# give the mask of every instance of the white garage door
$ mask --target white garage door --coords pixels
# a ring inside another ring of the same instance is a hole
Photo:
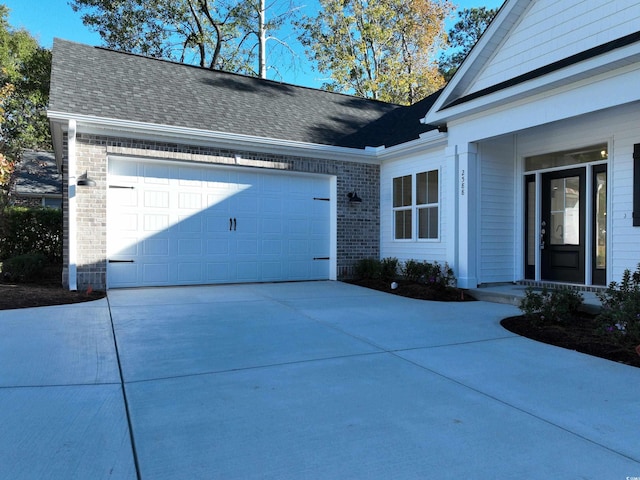
[[[329,279],[330,255],[330,182],[326,177],[306,176],[245,169],[196,166],[115,159],[109,161],[108,220],[108,257],[107,280],[109,288],[140,286],[149,286]]]

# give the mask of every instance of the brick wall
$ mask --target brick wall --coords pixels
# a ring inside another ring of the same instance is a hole
[[[106,236],[107,168],[106,159],[109,154],[125,155],[135,157],[187,161],[216,164],[237,165],[330,175],[337,177],[337,260],[338,278],[350,277],[355,262],[362,258],[379,258],[379,166],[361,163],[248,152],[206,147],[79,134],[76,141],[77,155],[77,177],[85,173],[96,182],[96,187],[77,187],[77,281],[79,290],[85,290],[90,284],[93,289],[104,289],[106,285]],[[67,185],[67,156],[63,170],[65,231],[68,232]],[[68,287],[68,238],[65,234],[63,282]],[[355,190],[362,199],[362,203],[350,203],[347,194]]]

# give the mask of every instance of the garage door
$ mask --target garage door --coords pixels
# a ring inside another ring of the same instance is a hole
[[[275,173],[256,169],[224,168],[110,159],[109,167],[108,216],[108,256],[107,279],[109,288],[123,287],[328,279],[330,270],[330,181],[325,177]]]

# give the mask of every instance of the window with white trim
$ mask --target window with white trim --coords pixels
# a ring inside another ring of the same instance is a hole
[[[425,239],[439,239],[439,173],[437,169],[429,171],[393,178],[393,204],[394,226],[394,239],[398,240]]]

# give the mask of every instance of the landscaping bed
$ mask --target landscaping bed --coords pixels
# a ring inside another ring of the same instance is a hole
[[[54,305],[70,304],[95,300],[105,297],[105,292],[95,291],[90,292],[82,291],[71,291],[55,284],[21,283],[16,283],[2,282],[0,285],[0,310],[25,308]]]
[[[640,367],[640,356],[636,351],[636,346],[634,341],[625,342],[623,338],[606,335],[600,332],[601,324],[595,315],[582,314],[573,320],[565,323],[553,321],[536,320],[535,322],[525,316],[510,317],[502,320],[501,325],[506,329],[516,334],[541,342],[637,367]]]

